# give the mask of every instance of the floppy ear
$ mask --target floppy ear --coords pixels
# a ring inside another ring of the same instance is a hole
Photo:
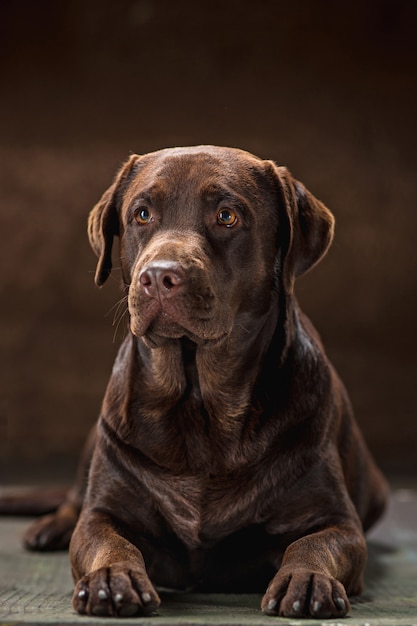
[[[91,247],[99,258],[95,276],[95,281],[97,286],[102,286],[109,276],[112,268],[112,246],[114,236],[119,236],[119,213],[122,197],[137,162],[141,158],[137,155],[132,155],[120,170],[113,183],[104,193],[99,201],[94,207],[90,213],[88,221],[88,234]]]
[[[293,178],[286,167],[275,167],[281,190],[281,205],[279,215],[279,245],[282,251],[281,266],[285,286],[289,291],[293,290],[294,280],[305,273],[317,264],[326,253],[332,241],[334,232],[334,217],[321,201],[317,199],[298,181]]]

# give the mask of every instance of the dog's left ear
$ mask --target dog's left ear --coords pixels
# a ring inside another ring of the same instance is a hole
[[[126,163],[122,166],[113,183],[104,193],[99,201],[94,207],[90,213],[88,223],[88,234],[91,247],[99,258],[95,276],[95,281],[97,286],[102,286],[109,276],[112,268],[112,250],[113,238],[119,235],[119,211],[122,200],[123,194],[134,170],[135,166],[140,158],[138,155],[132,155]]]
[[[293,178],[287,168],[274,166],[280,189],[279,228],[278,236],[281,253],[281,270],[286,289],[292,292],[295,279],[305,273],[317,264],[326,253],[332,241],[334,233],[334,217],[322,202],[317,199],[305,188],[303,184]]]

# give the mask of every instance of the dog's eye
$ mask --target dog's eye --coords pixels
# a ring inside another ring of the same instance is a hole
[[[236,213],[232,210],[227,208],[221,208],[217,213],[217,223],[224,226],[231,227],[236,223],[237,219]]]
[[[139,224],[144,225],[149,223],[153,221],[153,217],[150,211],[146,208],[141,208],[136,212],[135,217],[136,219]]]

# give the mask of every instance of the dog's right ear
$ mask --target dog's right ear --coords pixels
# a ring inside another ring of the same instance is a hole
[[[112,268],[112,246],[114,236],[119,236],[119,211],[124,191],[134,171],[140,156],[136,155],[132,155],[126,163],[122,166],[113,183],[104,193],[100,200],[94,207],[90,213],[88,221],[88,234],[91,247],[99,258],[95,276],[95,282],[97,286],[102,286],[109,276]]]

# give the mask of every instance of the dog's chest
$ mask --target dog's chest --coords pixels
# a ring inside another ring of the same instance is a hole
[[[261,504],[253,506],[260,495],[250,484],[233,480],[229,478],[186,475],[185,476],[153,477],[147,487],[151,490],[151,494],[160,515],[171,530],[190,548],[205,547],[236,531],[245,526],[258,522],[253,513],[256,509],[258,518],[262,508]]]

